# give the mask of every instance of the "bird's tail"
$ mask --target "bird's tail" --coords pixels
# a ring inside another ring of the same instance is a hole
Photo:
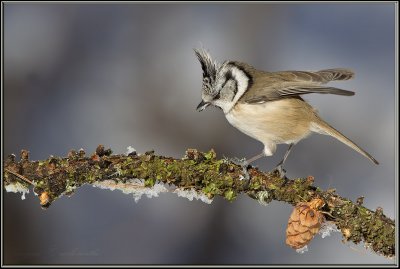
[[[312,131],[322,134],[329,135],[337,139],[348,146],[361,154],[370,160],[374,163],[378,165],[380,163],[375,159],[368,153],[357,145],[352,141],[338,131],[327,123],[322,120],[323,119],[318,119],[312,123],[311,128]]]

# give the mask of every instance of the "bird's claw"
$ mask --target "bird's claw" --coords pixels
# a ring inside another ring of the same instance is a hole
[[[286,175],[286,171],[287,170],[283,169],[282,165],[278,165],[273,171],[273,173],[277,174],[280,178],[286,179],[287,178]]]
[[[250,182],[250,175],[248,172],[248,170],[249,164],[245,158],[241,159],[235,157],[235,158],[230,159],[226,159],[228,160],[234,164],[238,165],[242,167],[243,174],[243,178],[242,179],[247,181],[245,187],[246,188],[247,188]]]
[[[245,158],[240,159],[236,157],[235,158],[227,159],[231,162],[235,164],[240,166],[245,167],[246,167],[246,169],[249,164]]]

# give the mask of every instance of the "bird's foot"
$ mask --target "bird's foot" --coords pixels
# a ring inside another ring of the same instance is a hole
[[[287,170],[283,169],[282,165],[278,165],[272,172],[278,175],[280,178],[287,179],[286,175],[286,171]]]
[[[245,158],[240,159],[236,157],[234,158],[226,158],[226,160],[235,164],[243,167],[247,167],[249,164]]]
[[[245,187],[246,188],[247,188],[250,182],[250,174],[248,173],[249,163],[245,158],[241,159],[234,157],[236,158],[226,158],[226,160],[242,167],[243,175],[243,179],[247,181]]]

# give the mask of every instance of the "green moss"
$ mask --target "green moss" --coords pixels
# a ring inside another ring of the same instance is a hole
[[[205,194],[209,194],[216,195],[220,193],[220,192],[215,183],[212,183],[208,184],[204,189],[203,187],[203,191]]]
[[[273,184],[269,184],[271,185],[268,185],[268,188],[272,190],[276,190],[279,188],[275,185]]]
[[[237,197],[237,193],[232,190],[233,189],[228,189],[228,190],[224,192],[224,195],[225,199],[226,199],[231,202]]]
[[[89,173],[87,177],[87,179],[88,183],[92,183],[96,181],[97,179],[96,175],[94,174],[96,173]]]
[[[256,180],[252,180],[250,185],[250,189],[257,190],[259,190],[261,186],[261,183],[260,182]]]
[[[211,149],[210,151],[204,154],[204,155],[206,159],[207,160],[214,160],[216,158],[216,154],[214,150]]]
[[[152,178],[148,178],[150,179],[146,179],[144,182],[144,186],[147,187],[153,187],[155,184],[156,180]]]

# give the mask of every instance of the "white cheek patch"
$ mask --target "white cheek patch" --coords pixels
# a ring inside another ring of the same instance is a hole
[[[232,88],[232,92],[234,96],[229,98],[229,100],[223,98],[213,101],[213,104],[222,108],[225,114],[229,113],[233,107],[245,92],[246,92],[250,82],[250,79],[247,74],[238,67],[233,64],[224,65],[220,73],[220,78],[218,81],[219,84],[215,87],[220,88],[226,83],[227,83],[226,79],[226,73],[229,72],[231,73],[231,77],[228,79],[232,79],[235,81],[237,90],[233,92],[233,86],[228,88]]]
[[[237,104],[236,103],[245,92],[247,90],[249,83],[249,77],[241,70],[235,66],[234,67],[233,65],[231,70],[233,78],[236,80],[237,84],[237,92],[233,100],[232,101],[233,104]]]

